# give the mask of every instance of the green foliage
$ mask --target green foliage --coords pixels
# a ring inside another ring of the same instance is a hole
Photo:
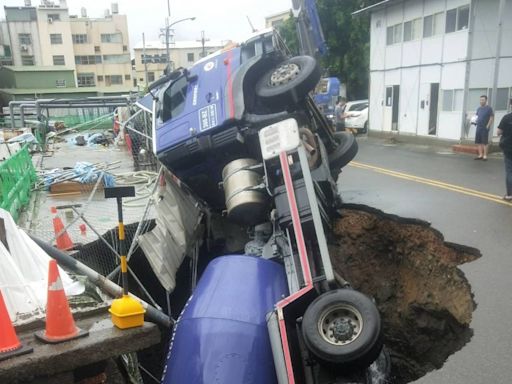
[[[298,45],[299,47],[298,40],[296,29],[296,25],[295,20],[293,16],[283,22],[279,27],[279,33],[290,50],[292,54],[296,55],[299,52]]]
[[[325,76],[339,77],[347,86],[348,100],[368,98],[370,34],[370,18],[368,14],[352,16],[353,12],[381,1],[382,0],[345,0],[341,1],[327,0],[317,0],[317,6],[325,39],[329,50],[326,56],[321,58],[321,62]],[[290,18],[280,26],[279,32],[293,53],[298,53],[298,44],[294,19]]]
[[[368,14],[353,17],[352,13],[360,9],[376,3],[381,0],[366,1],[362,0],[345,0],[341,1],[323,0],[317,0],[317,6],[325,38],[330,51],[321,61],[328,75],[338,77],[347,85],[348,99],[359,99],[368,97],[370,33],[370,18]]]

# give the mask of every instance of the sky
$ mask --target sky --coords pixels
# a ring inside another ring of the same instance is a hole
[[[230,40],[239,41],[252,32],[247,17],[248,16],[256,29],[263,29],[265,16],[271,15],[291,8],[292,0],[219,0],[215,1],[197,0],[169,0],[171,11],[170,23],[188,17],[196,17],[195,21],[184,21],[173,27],[176,35],[176,40],[193,40],[200,39],[202,30],[206,31],[204,36],[213,40]],[[159,39],[159,28],[164,26],[168,11],[167,0],[117,0],[119,8],[119,14],[127,14],[130,43],[130,48],[142,41],[142,33],[145,33],[146,41]],[[85,6],[88,17],[103,17],[105,8],[110,7],[111,1],[93,0],[66,0],[70,13],[80,15],[80,9]],[[24,6],[24,0],[0,0],[0,20],[5,18],[3,6]],[[40,0],[32,0],[32,6],[40,5]],[[53,1],[58,4],[58,0]]]

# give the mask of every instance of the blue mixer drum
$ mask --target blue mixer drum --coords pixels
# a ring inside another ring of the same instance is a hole
[[[287,281],[283,266],[272,261],[245,255],[233,255],[216,258],[208,265],[197,287],[184,309],[174,329],[162,381],[165,384],[273,384],[277,382],[266,322],[266,316],[280,299],[288,295]]]

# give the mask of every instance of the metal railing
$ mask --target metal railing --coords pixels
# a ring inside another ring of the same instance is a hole
[[[15,221],[17,220],[21,210],[29,201],[32,187],[36,180],[37,176],[28,149],[28,145],[25,145],[22,149],[6,160],[0,163],[0,208],[9,211]]]

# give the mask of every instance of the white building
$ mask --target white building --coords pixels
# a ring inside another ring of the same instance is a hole
[[[460,140],[474,138],[475,128],[468,122],[479,104],[479,95],[488,95],[490,104],[495,111],[495,121],[492,133],[496,138],[496,128],[501,117],[506,113],[512,85],[512,0],[386,0],[356,12],[354,15],[371,12],[370,93],[370,131],[394,131],[405,134],[436,137],[442,139]]]
[[[144,87],[162,76],[168,64],[166,44],[158,40],[154,41],[146,41],[145,45],[141,42],[134,47],[135,72],[136,84],[140,87]],[[172,38],[169,47],[169,53],[171,61],[171,68],[174,69],[181,67],[186,68],[190,67],[195,61],[220,49],[229,41],[223,41],[205,40],[204,49],[201,41],[175,41]],[[147,82],[144,76],[147,70]]]

